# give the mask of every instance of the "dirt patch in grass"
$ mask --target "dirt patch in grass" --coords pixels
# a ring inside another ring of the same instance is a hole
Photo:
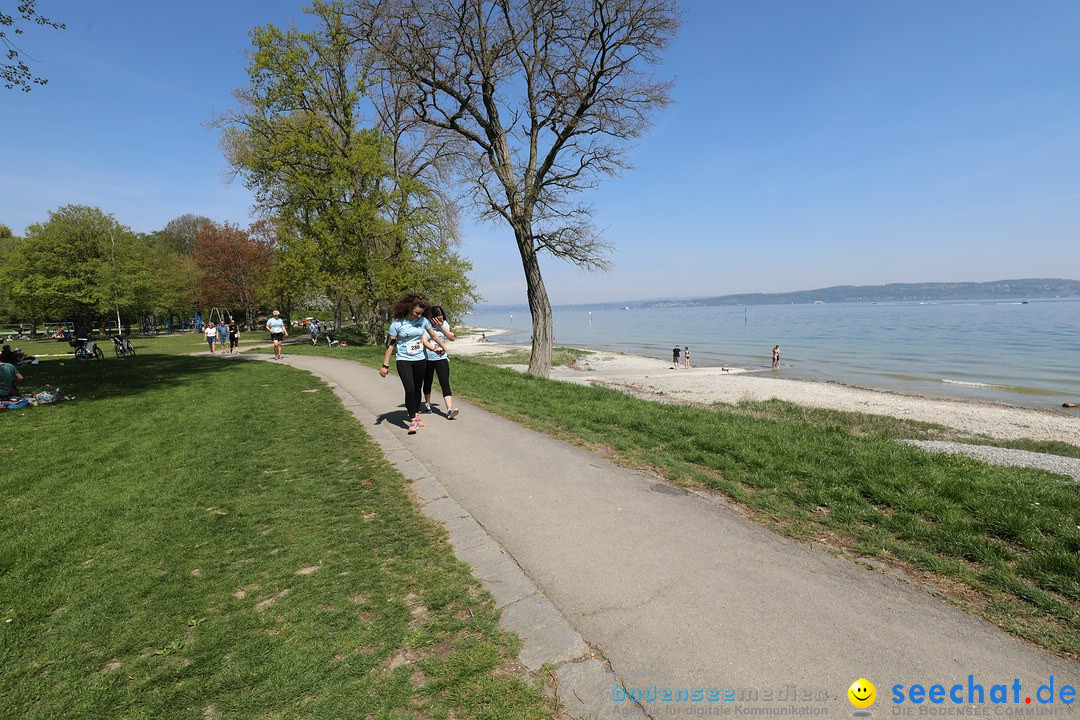
[[[276,601],[285,597],[292,591],[289,589],[285,589],[275,595],[256,604],[255,609],[260,612],[264,611],[273,605]]]

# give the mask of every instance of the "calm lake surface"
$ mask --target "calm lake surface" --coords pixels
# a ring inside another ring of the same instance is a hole
[[[1080,298],[1056,300],[860,304],[856,303],[636,309],[554,310],[554,329],[557,345],[612,350],[670,360],[673,345],[690,346],[694,366],[729,366],[759,369],[765,376],[834,381],[856,386],[933,396],[984,399],[1024,406],[1060,409],[1062,402],[1080,402]],[[529,313],[486,312],[481,308],[459,321],[464,325],[511,330],[499,340],[527,345],[531,335]],[[781,344],[782,358],[780,371],[770,370],[772,345]]]

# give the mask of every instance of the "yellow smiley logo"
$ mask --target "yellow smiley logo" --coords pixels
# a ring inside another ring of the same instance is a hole
[[[864,678],[860,678],[851,685],[848,690],[848,697],[851,704],[857,708],[863,709],[868,707],[873,704],[876,698],[876,690],[875,686]]]

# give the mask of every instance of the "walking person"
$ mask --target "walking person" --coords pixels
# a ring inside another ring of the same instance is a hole
[[[218,338],[216,326],[213,322],[208,322],[204,327],[204,332],[205,338],[209,346],[211,355],[215,355],[215,346]]]
[[[672,355],[674,367],[676,369],[678,369],[680,365],[680,359],[681,349],[676,343],[672,350]]]
[[[406,293],[394,305],[391,315],[393,319],[388,332],[388,340],[383,364],[379,371],[381,378],[388,376],[390,354],[396,350],[396,369],[405,391],[405,402],[408,420],[408,435],[414,435],[424,424],[420,417],[420,398],[427,364],[425,349],[430,350],[439,355],[446,351],[443,342],[430,333],[431,323],[424,315],[427,304],[423,294],[417,293]]]
[[[780,346],[775,344],[772,353],[772,369],[778,369],[780,364]]]
[[[319,324],[317,320],[311,320],[309,326],[310,333],[312,344],[313,346],[317,344],[319,332]]]
[[[424,410],[428,413],[432,412],[430,401],[434,377],[438,375],[438,380],[444,400],[444,411],[447,419],[452,420],[459,414],[459,409],[453,406],[452,390],[450,384],[450,365],[447,353],[440,354],[425,349],[427,364],[423,386],[424,402]],[[453,341],[457,339],[446,320],[441,306],[433,306],[428,308],[425,314],[432,326],[430,332],[441,341],[444,348],[446,340]]]
[[[288,334],[284,322],[280,317],[280,311],[274,310],[271,317],[267,319],[266,330],[270,333],[274,348],[274,359],[282,359],[281,350],[283,340]]]
[[[225,353],[227,338],[228,340],[228,329],[226,324],[223,319],[217,326],[218,336],[218,345],[222,348],[223,354]]]
[[[229,352],[231,353],[235,353],[237,349],[239,341],[239,326],[234,319],[228,324]]]

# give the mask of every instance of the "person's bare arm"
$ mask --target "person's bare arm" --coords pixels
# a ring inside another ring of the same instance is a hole
[[[392,352],[396,347],[397,341],[397,336],[391,336],[388,340],[386,350],[384,354],[384,358],[383,363],[379,371],[381,377],[387,377],[389,370],[389,359]]]

